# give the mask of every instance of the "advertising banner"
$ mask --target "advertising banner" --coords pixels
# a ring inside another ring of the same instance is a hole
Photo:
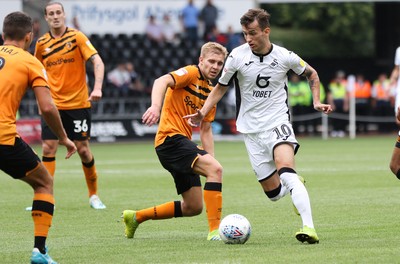
[[[120,0],[112,1],[90,0],[83,1],[73,0],[66,0],[62,2],[70,25],[72,25],[72,19],[77,18],[82,31],[87,34],[103,34],[107,33],[116,34],[122,33],[127,34],[137,33],[141,34],[145,32],[145,28],[148,22],[149,15],[153,15],[157,18],[157,22],[162,23],[162,18],[164,14],[169,14],[171,21],[179,33],[182,29],[179,19],[180,12],[187,4],[188,0],[154,0],[150,1],[142,0],[128,1]],[[227,30],[228,26],[232,26],[236,32],[241,32],[241,27],[239,21],[240,17],[250,8],[255,6],[254,0],[218,0],[213,2],[219,11],[218,26],[222,32]],[[193,2],[200,11],[205,4],[206,0],[198,1]]]

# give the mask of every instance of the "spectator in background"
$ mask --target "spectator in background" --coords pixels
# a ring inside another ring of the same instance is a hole
[[[349,107],[349,95],[347,89],[347,82],[345,74],[343,71],[338,71],[336,74],[334,79],[329,83],[328,88],[328,97],[327,95],[328,104],[330,104],[335,112],[339,115],[338,118],[332,118],[332,124],[333,128],[331,134],[332,137],[344,137],[346,129],[347,123],[346,119],[344,119],[344,115],[348,113]]]
[[[203,22],[204,26],[204,33],[203,38],[206,42],[209,34],[216,28],[217,28],[218,10],[216,6],[212,3],[212,0],[207,0],[205,5],[202,9],[200,13],[200,20]]]
[[[363,74],[357,74],[355,83],[354,92],[356,108],[356,116],[360,117],[366,117],[370,114],[371,106],[371,93],[372,87],[370,81],[366,80]],[[369,122],[361,120],[359,121],[356,120],[357,133],[358,132],[364,133],[367,132]]]
[[[33,21],[33,32],[32,30],[33,38],[31,44],[29,48],[29,52],[33,55],[35,50],[36,44],[37,41],[40,36],[40,28],[41,30],[40,20],[37,18],[36,17]]]
[[[160,43],[164,42],[164,37],[163,30],[162,26],[157,23],[156,21],[156,17],[150,14],[148,22],[146,26],[145,31],[147,38],[155,42]]]
[[[312,97],[311,90],[307,82],[301,79],[299,75],[295,74],[291,74],[288,84],[289,103],[294,120],[295,119],[310,112],[307,108],[311,108],[312,109],[309,103],[309,97],[312,101]],[[307,132],[307,124],[304,120],[298,121],[295,120],[292,122],[294,131],[297,134],[301,134]]]
[[[210,41],[212,42],[216,42],[224,46],[226,46],[227,42],[227,38],[226,35],[220,32],[217,26],[215,26],[207,35],[205,39],[206,42]]]
[[[164,40],[168,43],[172,43],[172,44],[176,43],[177,37],[177,33],[174,27],[171,23],[170,15],[166,13],[165,13],[163,17],[163,22],[161,26],[162,27],[162,31],[164,36]]]
[[[107,74],[107,80],[109,84],[115,88],[118,92],[113,94],[117,97],[122,96],[122,97],[135,96],[141,96],[145,91],[144,86],[141,82],[138,74],[135,70],[134,64],[131,62],[121,62]]]
[[[229,24],[226,35],[227,39],[226,47],[229,53],[230,51],[231,53],[232,49],[233,49],[243,44],[244,42],[244,38],[243,40],[242,34],[238,34],[234,32],[233,27],[230,25]]]
[[[391,103],[393,102],[392,97],[391,85],[386,73],[381,73],[378,77],[378,79],[373,82],[371,95],[372,101],[373,112],[376,116],[381,117],[387,117],[392,116],[394,109],[394,105]],[[379,132],[386,133],[391,130],[391,124],[386,123],[384,119],[383,122],[378,122]]]
[[[129,78],[129,94],[135,96],[141,96],[144,94],[145,90],[145,88],[143,84],[142,84],[138,74],[135,69],[134,64],[130,62],[126,62],[125,67],[127,74],[128,72]]]
[[[126,66],[126,62],[120,62],[116,67],[109,72],[107,74],[107,81],[119,91],[118,94],[125,97],[129,95],[128,94],[130,89],[131,80],[130,73],[127,71]]]
[[[185,39],[186,40],[193,44],[197,44],[198,38],[198,26],[199,12],[198,8],[194,5],[193,0],[188,0],[188,3],[183,9],[180,17],[184,31]]]

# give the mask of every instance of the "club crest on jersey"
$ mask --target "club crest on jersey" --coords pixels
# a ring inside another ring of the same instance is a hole
[[[66,45],[65,45],[68,50],[70,50],[72,47],[72,43],[71,42],[67,42]]]
[[[278,66],[278,62],[277,59],[272,59],[274,60],[270,63],[270,67],[273,68],[277,66]]]

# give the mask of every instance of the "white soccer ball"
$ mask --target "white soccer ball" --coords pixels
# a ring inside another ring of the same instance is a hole
[[[250,223],[247,218],[239,214],[230,214],[223,218],[219,226],[219,233],[221,238],[225,244],[244,244],[249,238],[251,234],[251,227]]]

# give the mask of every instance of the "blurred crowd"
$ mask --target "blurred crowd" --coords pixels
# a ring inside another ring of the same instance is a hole
[[[387,73],[381,73],[371,80],[361,73],[347,76],[343,70],[338,70],[327,85],[321,84],[321,101],[331,104],[334,110],[334,114],[330,120],[331,131],[329,136],[336,137],[344,137],[348,132],[350,105],[353,97],[356,117],[356,130],[357,134],[362,134],[369,133],[370,130],[375,130],[383,133],[391,132],[396,128],[394,120],[396,89],[396,84],[391,82]],[[312,134],[320,132],[321,121],[313,115],[312,96],[307,81],[294,74],[289,76],[288,88],[289,96],[289,102],[294,120],[293,125],[294,129],[297,134]],[[301,116],[300,120],[295,118]]]

